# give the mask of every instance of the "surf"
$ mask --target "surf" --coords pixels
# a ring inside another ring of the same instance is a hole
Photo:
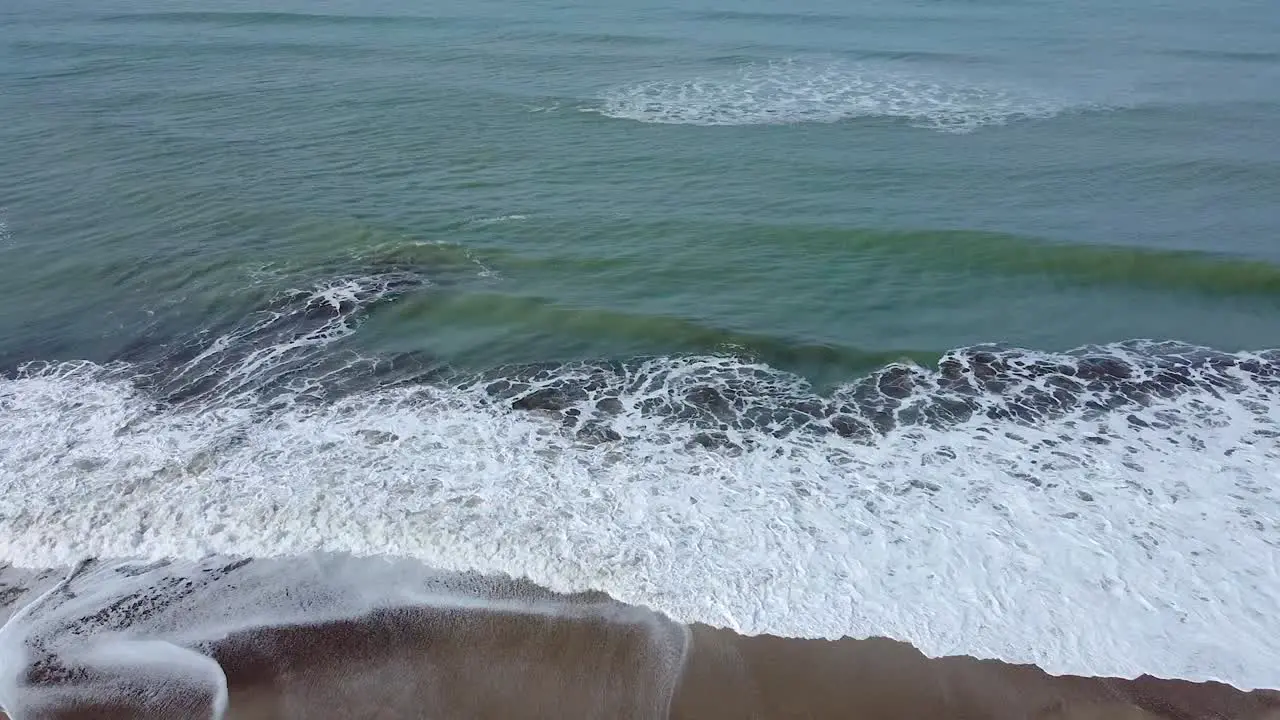
[[[171,559],[307,557],[317,552],[410,559],[430,569],[526,578],[557,592],[601,591],[680,621],[797,638],[888,637],[910,642],[931,657],[959,653],[1037,665],[1052,673],[1220,679],[1245,687],[1275,686],[1276,646],[1269,608],[1280,607],[1274,558],[1280,535],[1276,467],[1280,467],[1280,358],[1275,351],[1231,353],[1172,343],[1136,342],[1051,353],[992,346],[956,349],[930,367],[898,362],[820,393],[800,377],[734,353],[496,367],[477,373],[444,370],[425,357],[365,357],[339,350],[368,312],[421,285],[422,278],[393,274],[345,277],[281,295],[221,334],[198,333],[175,354],[134,362],[36,364],[0,381],[0,515],[9,531],[0,541],[0,560],[27,567],[69,567],[85,557]]]

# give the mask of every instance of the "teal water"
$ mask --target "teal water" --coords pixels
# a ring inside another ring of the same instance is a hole
[[[384,312],[354,342],[373,350],[421,350],[460,366],[714,350],[727,343],[758,349],[787,369],[839,378],[894,357],[929,357],[962,345],[989,341],[1049,350],[1138,338],[1175,339],[1229,350],[1280,345],[1280,142],[1273,130],[1280,115],[1280,15],[1268,2],[1080,4],[979,2],[837,4],[811,0],[785,8],[764,3],[538,3],[276,2],[269,4],[15,1],[1,9],[0,203],[6,228],[0,247],[0,356],[9,361],[86,358],[101,362],[141,335],[196,329],[214,315],[244,311],[243,289],[314,283],[391,257],[447,278]],[[813,353],[768,352],[773,347],[819,348]]]

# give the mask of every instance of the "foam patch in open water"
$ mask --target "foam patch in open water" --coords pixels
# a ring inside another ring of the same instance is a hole
[[[588,110],[610,117],[649,123],[719,126],[837,122],[857,118],[892,118],[904,120],[915,126],[950,133],[970,132],[982,126],[1001,125],[1015,120],[1050,117],[1071,108],[1073,103],[1020,88],[956,81],[909,70],[836,63],[820,64],[790,61],[746,65],[732,71],[680,78],[651,80],[613,88],[602,95],[599,106]]]

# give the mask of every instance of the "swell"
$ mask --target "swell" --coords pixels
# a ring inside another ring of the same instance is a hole
[[[1267,365],[1243,364],[1237,356],[1187,345],[1141,341],[1044,356],[1058,359],[1038,361],[1034,351],[999,346],[963,348],[945,354],[920,350],[872,351],[791,336],[740,331],[689,318],[562,304],[545,297],[492,292],[457,286],[460,281],[491,272],[468,250],[451,244],[389,242],[356,251],[362,271],[339,273],[349,259],[303,270],[267,264],[259,279],[242,288],[232,303],[221,297],[219,278],[238,267],[228,260],[202,269],[173,270],[160,263],[121,263],[91,269],[120,287],[185,288],[184,301],[152,306],[129,333],[116,338],[105,355],[89,358],[113,367],[123,364],[168,402],[181,398],[202,402],[242,391],[273,396],[327,377],[329,397],[339,387],[373,389],[388,371],[398,377],[420,373],[465,384],[487,357],[546,357],[589,362],[576,347],[612,346],[618,353],[598,368],[618,363],[635,367],[650,361],[624,359],[629,355],[727,358],[747,364],[761,363],[780,375],[796,373],[840,386],[863,382],[856,375],[885,368],[916,367],[937,375],[951,362],[1001,365],[990,372],[1022,382],[1033,378],[1010,369],[1022,366],[1069,368],[1103,358],[1125,366],[1123,379],[1190,365],[1215,375],[1237,366],[1265,378]],[[902,233],[806,230],[751,227],[753,245],[816,253],[818,257],[857,256],[860,262],[880,254],[902,264],[943,268],[953,273],[1036,274],[1087,284],[1117,284],[1240,296],[1273,296],[1280,288],[1280,270],[1268,264],[1198,254],[1040,243],[1012,236],[975,233]],[[400,354],[370,351],[346,340],[371,316],[394,304],[384,336],[398,326],[455,329],[486,333],[484,341],[464,353],[424,346]],[[505,263],[528,270],[539,266],[615,275],[631,265],[627,259],[569,258],[557,255],[544,259],[506,258]],[[29,323],[15,337],[32,337],[25,347],[6,351],[1,369],[11,372],[20,362],[56,360],[57,337]],[[568,350],[537,349],[547,336]],[[331,278],[307,287],[316,273]],[[1150,388],[1116,393],[1152,394]],[[520,342],[534,349],[521,353]],[[77,310],[63,319],[73,323]],[[209,288],[193,287],[193,278]]]
[[[812,342],[803,338],[733,330],[685,317],[561,304],[551,298],[490,292],[420,294],[397,305],[396,320],[421,326],[462,326],[469,330],[500,329],[499,338],[467,351],[467,367],[485,367],[485,357],[520,355],[514,347],[495,347],[536,344],[539,338],[553,338],[556,345],[536,354],[552,359],[581,360],[576,345],[604,343],[617,349],[617,356],[663,353],[677,355],[715,353],[754,359],[795,372],[825,376],[836,373],[864,372],[892,362],[908,359],[929,363],[939,357],[937,352],[905,350],[870,351],[832,343]],[[597,265],[588,260],[583,265]]]
[[[1211,253],[1076,242],[1057,242],[1026,235],[962,230],[885,230],[788,225],[682,222],[629,223],[616,229],[593,228],[594,234],[612,237],[643,237],[654,244],[695,235],[701,242],[695,247],[672,242],[671,256],[681,262],[699,262],[700,247],[732,248],[740,257],[771,262],[776,253],[787,252],[792,263],[811,259],[815,262],[865,263],[877,260],[891,261],[895,266],[934,270],[950,275],[1037,276],[1057,282],[1085,287],[1108,286],[1163,291],[1187,291],[1211,296],[1272,298],[1280,294],[1280,265],[1265,260]],[[507,260],[514,265],[569,265],[591,271],[636,267],[641,258],[617,257],[605,258],[565,256],[544,259],[512,257]],[[732,275],[736,264],[719,267],[716,271]],[[529,222],[525,231],[535,231],[537,222]],[[665,268],[659,267],[650,271],[661,275]]]
[[[371,15],[331,14],[296,12],[246,12],[224,11],[196,11],[192,12],[142,12],[101,16],[99,21],[109,23],[159,22],[163,23],[197,25],[252,26],[271,26],[275,25],[302,26],[355,25],[400,26],[411,24],[437,24],[442,21],[437,18],[418,15]]]
[[[163,374],[217,340],[244,352],[253,342],[234,344],[224,335],[241,333],[273,316],[278,339],[303,334],[344,318],[360,323],[381,305],[365,295],[324,317],[305,309],[305,298],[324,289],[369,283],[360,293],[387,282],[397,288],[387,302],[400,298],[410,286],[418,290],[450,288],[488,275],[487,256],[502,257],[500,252],[488,252],[484,261],[467,248],[450,243],[415,240],[400,233],[362,224],[274,217],[264,213],[251,217],[221,217],[213,237],[206,238],[199,257],[172,247],[142,247],[132,253],[87,253],[101,259],[88,261],[85,254],[36,249],[25,256],[22,270],[27,292],[61,296],[58,303],[35,303],[4,327],[6,340],[0,347],[0,373],[10,373],[23,362],[86,360],[109,365],[124,362],[138,365],[143,375]],[[249,255],[220,246],[222,238],[240,235],[253,219],[267,228],[255,230],[260,247]],[[71,283],[85,289],[69,296],[62,290]],[[126,305],[119,302],[122,294],[130,299]]]
[[[1085,284],[1122,285],[1174,290],[1187,290],[1218,295],[1275,295],[1280,292],[1280,267],[1270,263],[1190,251],[1167,251],[1114,246],[1037,242],[1010,235],[956,232],[871,235],[853,242],[884,252],[909,256],[913,262],[927,262],[929,258],[941,256],[966,269],[1011,274],[1037,274]]]
[[[847,15],[803,12],[762,12],[722,10],[714,11],[688,12],[690,19],[711,22],[728,22],[765,23],[802,26],[815,25],[825,27],[856,23],[857,19]]]
[[[107,40],[97,42],[48,39],[23,41],[22,48],[60,57],[75,65],[25,74],[22,78],[34,82],[78,78],[110,79],[129,83],[137,78],[137,59],[154,60],[158,58],[200,58],[214,64],[230,56],[255,56],[263,59],[320,60],[342,62],[385,60],[394,50],[386,48],[370,48],[349,43],[290,41],[273,39],[269,42],[210,38],[197,43],[182,40],[121,43]],[[184,93],[175,97],[184,99],[211,95],[208,88],[183,88]],[[152,94],[140,95],[150,100]]]
[[[499,36],[503,41],[529,41],[547,44],[551,46],[582,46],[602,51],[610,49],[625,48],[631,49],[668,47],[677,43],[677,39],[655,35],[645,35],[611,32],[592,32],[569,29],[511,29],[503,31]]]
[[[647,418],[688,429],[687,440],[695,444],[740,450],[764,436],[836,436],[863,442],[915,425],[939,430],[981,419],[1035,425],[1067,417],[1092,418],[1126,412],[1129,427],[1166,429],[1181,421],[1175,413],[1154,421],[1132,414],[1189,396],[1269,396],[1280,388],[1280,351],[1226,352],[1170,341],[1140,340],[1052,353],[995,345],[960,348],[943,353],[874,353],[825,345],[805,345],[780,337],[722,331],[683,319],[559,307],[543,299],[469,293],[452,295],[433,292],[433,281],[402,250],[393,248],[364,272],[337,276],[308,289],[254,290],[260,304],[249,313],[235,305],[193,333],[166,336],[160,325],[150,327],[100,365],[89,362],[26,361],[9,372],[14,381],[126,381],[168,408],[207,409],[249,407],[275,412],[298,403],[332,402],[362,393],[427,384],[553,419],[570,434],[594,442],[623,439],[615,428]],[[347,343],[370,316],[395,303],[402,319],[429,310],[471,327],[498,321],[532,329],[531,334],[612,335],[625,342],[665,347],[665,354],[614,359],[507,365],[480,371],[460,369],[430,352],[369,353]],[[823,394],[795,371],[803,367],[834,367],[851,372]],[[1264,425],[1253,434],[1273,438],[1264,406],[1257,407]],[[1111,441],[1104,432],[1089,441],[1102,445]]]
[[[32,266],[31,282],[61,284],[68,274],[134,292],[136,307],[103,309],[102,301],[86,294],[76,306],[40,311],[8,328],[9,341],[0,356],[0,372],[12,373],[23,362],[86,359],[111,367],[124,366],[164,402],[200,402],[246,391],[269,397],[327,397],[374,388],[395,378],[419,377],[462,384],[496,363],[534,359],[589,363],[605,347],[607,363],[645,364],[632,356],[722,357],[837,388],[861,381],[858,376],[889,366],[937,367],[937,360],[983,352],[1021,353],[1029,364],[1035,352],[1006,347],[960,349],[949,354],[917,348],[868,350],[797,332],[755,332],[734,328],[734,321],[627,310],[625,292],[603,306],[585,306],[538,292],[539,284],[572,271],[587,282],[612,283],[638,269],[639,258],[576,256],[568,243],[539,258],[489,250],[479,256],[462,245],[415,241],[383,230],[319,223],[288,226],[289,252],[308,247],[302,261],[270,248],[250,262],[221,252],[198,266],[170,250],[158,255],[172,261],[139,263],[133,258],[89,266],[74,256],[61,256],[52,270]],[[916,269],[971,276],[1038,275],[1053,283],[1131,287],[1273,301],[1280,290],[1280,269],[1268,263],[1196,253],[1046,243],[1019,236],[966,232],[890,232],[759,225],[724,226],[682,222],[634,224],[593,229],[607,240],[646,239],[662,245],[696,234],[703,242],[671,249],[665,266],[644,266],[650,282],[687,285],[713,267],[726,283],[752,283],[752,268],[772,265],[771,254],[798,255],[827,268],[853,263],[836,274],[844,278]],[[1156,372],[1187,351],[1201,358],[1211,351],[1138,343],[1067,353],[1069,365],[1092,353]],[[534,283],[522,292],[489,292],[485,278],[494,273],[485,263],[519,272]],[[481,225],[446,230],[481,240],[494,229]],[[722,266],[717,247],[740,247],[736,263]],[[543,234],[540,219],[522,220],[520,232]],[[355,329],[373,317],[375,330],[354,339]],[[120,331],[102,335],[104,320]],[[417,339],[399,340],[409,326]]]
[[[1191,48],[1177,48],[1160,51],[1164,55],[1179,58],[1214,61],[1233,64],[1238,63],[1248,63],[1271,64],[1280,63],[1280,52],[1270,51],[1224,50],[1195,49]]]

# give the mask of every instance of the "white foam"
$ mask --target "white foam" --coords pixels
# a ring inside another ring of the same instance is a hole
[[[0,249],[5,249],[13,244],[13,237],[8,222],[8,213],[7,208],[0,207]]]
[[[1272,432],[1280,425],[1277,391],[1250,384],[1242,394],[1195,392],[1135,412],[1152,423],[1178,418],[1164,429],[1136,426],[1121,413],[1069,416],[1034,427],[980,418],[944,431],[906,426],[869,445],[826,435],[753,435],[741,451],[717,452],[687,442],[697,429],[627,411],[613,421],[623,440],[585,445],[536,412],[511,411],[477,389],[397,388],[273,412],[245,405],[165,410],[131,387],[82,364],[0,384],[0,559],[31,567],[61,567],[83,557],[307,556],[318,551],[415,558],[431,568],[520,575],[559,591],[601,590],[684,621],[701,621],[746,632],[805,637],[886,636],[910,642],[931,656],[966,654],[1038,665],[1053,673],[1217,679],[1245,688],[1280,687],[1280,448]],[[687,375],[731,360],[658,360]],[[632,394],[623,404],[638,409],[642,395]]]
[[[485,217],[479,217],[468,221],[469,224],[477,226],[483,226],[527,220],[529,216],[522,214],[508,214],[499,216]]]
[[[121,630],[132,630],[117,617],[96,627],[90,617],[102,618],[133,613],[140,618],[147,613],[140,602],[130,603],[129,592],[138,590],[138,576],[127,579],[133,582],[98,582],[82,594],[74,581],[83,579],[84,562],[36,598],[16,611],[0,629],[0,710],[17,719],[75,701],[109,701],[154,697],[160,689],[173,684],[179,692],[202,691],[210,698],[213,720],[223,717],[228,701],[228,685],[221,665],[205,654],[162,639],[131,637]],[[76,678],[74,684],[30,685],[24,678],[29,667],[42,664],[46,671]],[[102,580],[104,573],[88,573],[92,579]],[[65,673],[75,667],[75,676]],[[135,624],[145,627],[145,620]]]
[[[967,82],[900,68],[842,63],[813,63],[789,61],[746,65],[730,72],[682,78],[652,80],[614,88],[603,94],[600,106],[583,109],[610,117],[652,123],[716,126],[837,122],[866,116],[904,119],[916,126],[951,133],[965,133],[985,125],[1000,125],[1016,119],[1053,117],[1072,105],[1064,99],[1048,97],[1023,88]]]
[[[476,277],[490,280],[501,279],[500,273],[482,262],[477,256],[468,249],[460,248],[462,255],[472,264],[477,267]],[[466,224],[478,227],[508,222],[521,221],[528,219],[526,215],[515,214],[492,217],[485,217],[468,220]],[[450,243],[440,240],[415,241],[411,244],[421,246],[450,246]]]

